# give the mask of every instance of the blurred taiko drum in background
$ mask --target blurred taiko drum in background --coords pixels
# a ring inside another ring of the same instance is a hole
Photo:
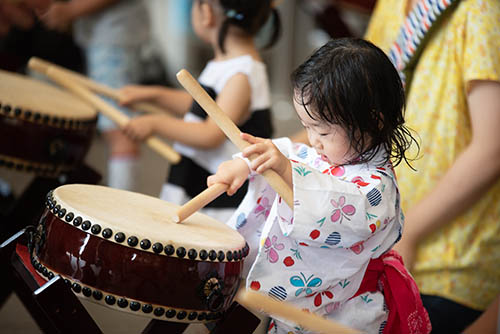
[[[95,131],[97,118],[97,111],[69,93],[47,83],[15,73],[0,70],[0,166],[16,170],[33,173],[40,176],[53,177],[72,170],[81,163],[89,149]]]
[[[178,206],[156,198],[132,192],[94,185],[71,184],[58,187],[47,195],[46,207],[40,219],[37,230],[30,243],[32,262],[37,271],[48,279],[60,274],[78,296],[115,309],[157,319],[180,322],[202,322],[219,320],[230,306],[239,286],[244,259],[249,250],[244,238],[237,232],[224,224],[200,213],[195,213],[178,225],[170,218],[176,214]]]

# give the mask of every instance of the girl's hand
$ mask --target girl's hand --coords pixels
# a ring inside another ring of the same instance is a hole
[[[216,183],[221,183],[226,184],[229,186],[226,192],[231,197],[243,184],[247,178],[250,173],[250,171],[245,161],[239,158],[235,158],[235,159],[223,162],[219,166],[217,171],[215,175],[212,175],[207,178],[207,186],[209,187]]]
[[[149,100],[153,100],[156,96],[155,91],[152,87],[137,85],[129,85],[122,87],[119,91],[119,97],[120,95],[119,104],[122,105],[129,105],[136,102]]]
[[[154,115],[144,115],[146,116],[141,116],[133,118],[126,124],[122,127],[122,131],[123,131],[125,135],[131,139],[137,141],[143,141],[153,134],[155,131],[155,125],[158,121]]]
[[[270,139],[259,138],[243,132],[240,137],[252,145],[251,145],[242,151],[244,157],[248,158],[254,154],[258,155],[251,162],[251,169],[260,174],[261,174],[270,168],[280,175],[285,176],[289,170],[291,174],[291,164],[287,157],[283,155]]]

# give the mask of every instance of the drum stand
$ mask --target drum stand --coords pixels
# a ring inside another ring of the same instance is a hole
[[[67,174],[61,174],[55,178],[36,176],[15,202],[12,208],[6,213],[0,215],[0,243],[7,240],[13,234],[29,225],[37,225],[37,221],[44,207],[44,200],[48,192],[63,184],[70,183],[78,183],[97,184],[101,179],[101,175],[93,169],[85,164],[80,164],[77,168]],[[9,285],[4,285],[0,287],[0,308],[13,291]]]
[[[17,233],[0,245],[0,263],[3,268],[7,268],[6,272],[7,278],[14,290],[37,324],[44,333],[77,333],[96,334],[102,332],[81,303],[61,277],[57,276],[46,282],[37,274],[30,261],[25,239],[28,231],[35,229],[32,225]]]

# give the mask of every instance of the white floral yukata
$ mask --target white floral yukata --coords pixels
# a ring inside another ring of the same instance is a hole
[[[381,152],[368,163],[355,165],[333,166],[322,160],[314,149],[302,144],[293,143],[287,138],[272,140],[283,154],[291,160],[293,173],[294,208],[293,212],[266,182],[261,175],[251,173],[248,193],[228,223],[245,237],[250,247],[250,254],[245,260],[246,287],[284,301],[290,302],[301,309],[305,309],[357,329],[372,333],[382,332],[388,314],[382,292],[364,293],[351,299],[358,290],[370,259],[377,258],[392,248],[401,236],[403,218],[400,207],[399,194],[395,176],[390,162],[384,160],[385,152]],[[268,333],[307,333],[304,329],[284,319],[273,319]]]

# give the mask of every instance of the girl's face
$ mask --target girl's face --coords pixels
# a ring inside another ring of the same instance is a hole
[[[332,165],[341,165],[351,160],[355,153],[350,147],[350,141],[344,129],[337,125],[327,123],[321,120],[313,120],[308,114],[305,108],[294,100],[295,109],[302,124],[305,128],[307,132],[309,141],[311,145],[321,157],[325,161]]]

